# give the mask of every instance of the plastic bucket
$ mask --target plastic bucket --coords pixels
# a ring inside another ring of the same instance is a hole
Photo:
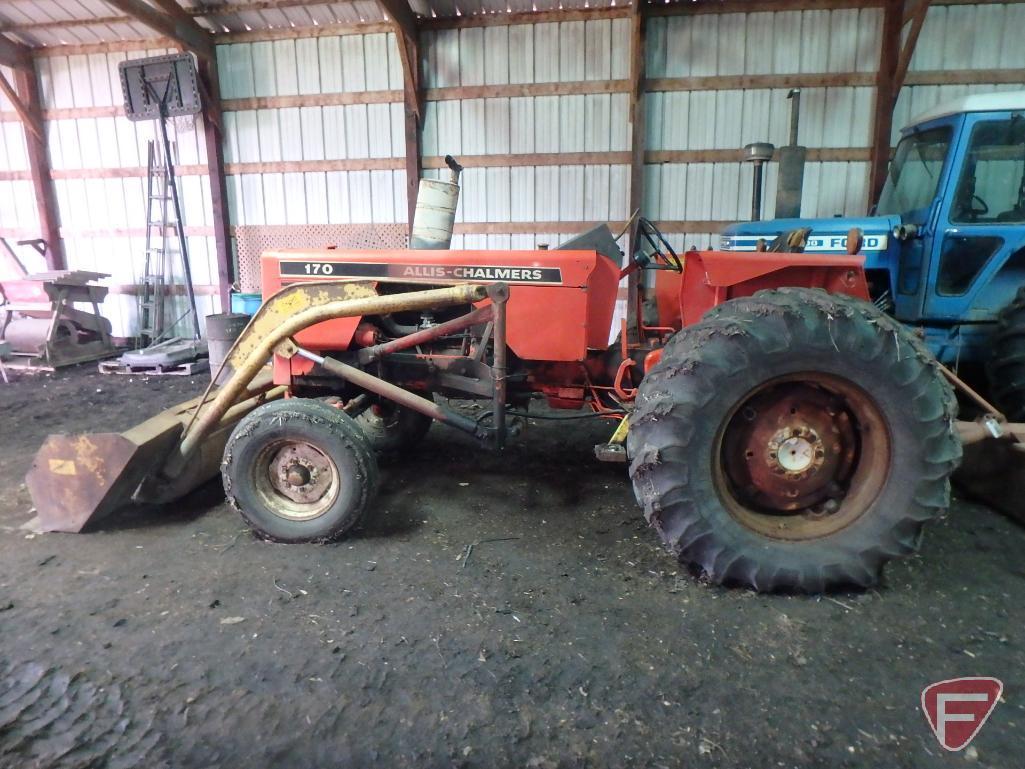
[[[251,316],[256,313],[262,302],[262,298],[261,294],[255,293],[232,293],[230,298],[231,302],[230,308],[232,313],[239,313]]]

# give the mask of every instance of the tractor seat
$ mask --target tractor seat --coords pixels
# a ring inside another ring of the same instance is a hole
[[[593,250],[613,261],[618,266],[622,261],[622,253],[612,232],[606,224],[601,224],[558,245],[555,250]]]
[[[1025,209],[1018,205],[1013,208],[998,214],[995,221],[1000,222],[1021,222],[1025,221]]]

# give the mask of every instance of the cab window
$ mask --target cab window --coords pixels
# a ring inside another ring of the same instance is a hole
[[[1025,221],[1025,117],[1017,114],[1008,119],[980,122],[974,127],[951,208],[951,222],[967,224],[1019,223]]]
[[[948,125],[916,132],[904,137],[898,144],[876,211],[880,215],[900,215],[926,208],[931,205],[934,199],[951,140],[952,130]]]

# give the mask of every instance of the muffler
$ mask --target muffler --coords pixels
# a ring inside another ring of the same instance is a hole
[[[427,179],[420,179],[410,243],[410,249],[444,250],[450,247],[454,229],[454,222],[460,193],[459,176],[463,169],[451,155],[445,157],[445,161],[451,171],[450,180],[446,181]]]

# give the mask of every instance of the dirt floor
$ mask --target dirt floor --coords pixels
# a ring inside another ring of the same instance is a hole
[[[32,505],[22,480],[35,450],[50,431],[118,430],[201,389],[202,379],[104,377],[84,367],[54,375],[17,378],[0,392],[0,767],[532,767],[898,767],[1019,765],[1025,752],[1025,530],[984,508],[961,501],[928,531],[921,556],[892,565],[879,590],[818,598],[765,596],[707,586],[674,563],[641,521],[622,467],[594,463],[590,448],[605,432],[592,422],[539,423],[501,457],[484,453],[469,440],[436,426],[415,457],[383,467],[383,490],[365,528],[347,541],[327,546],[277,546],[256,540],[226,507],[215,484],[170,509],[130,510],[89,535],[34,535],[22,529]],[[967,753],[944,754],[928,729],[918,702],[924,684],[961,675],[993,675],[1005,681],[1004,699]]]

